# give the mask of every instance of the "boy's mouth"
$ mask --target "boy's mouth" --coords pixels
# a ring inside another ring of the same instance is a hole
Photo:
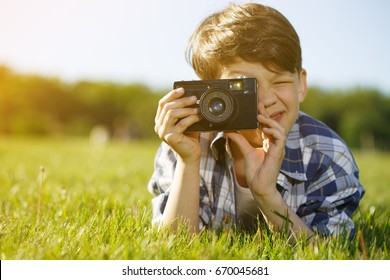
[[[280,123],[281,119],[282,118],[284,113],[283,111],[278,111],[280,112],[276,112],[270,115],[270,119],[271,118],[279,123]]]

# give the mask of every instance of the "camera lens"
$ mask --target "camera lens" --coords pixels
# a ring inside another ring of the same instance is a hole
[[[235,110],[235,104],[234,99],[229,92],[222,89],[210,89],[201,95],[199,106],[202,116],[211,123],[216,124],[221,124],[229,121],[232,117]]]
[[[226,107],[225,103],[222,99],[218,98],[214,98],[214,99],[210,101],[209,106],[209,111],[213,114],[218,115],[222,114]]]

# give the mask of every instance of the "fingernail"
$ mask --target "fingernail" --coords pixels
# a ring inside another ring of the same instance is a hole
[[[177,88],[176,91],[178,94],[182,94],[186,91],[183,90],[185,89],[181,87],[179,88]]]

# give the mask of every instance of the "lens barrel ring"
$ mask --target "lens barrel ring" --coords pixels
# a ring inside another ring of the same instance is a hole
[[[217,89],[210,89],[203,93],[200,99],[199,106],[202,116],[210,122],[216,124],[221,124],[228,121],[232,116],[235,110],[235,101],[232,95],[227,91],[219,88]],[[221,104],[221,108],[223,108],[222,112],[217,111],[213,110],[214,106],[213,103],[220,102]]]

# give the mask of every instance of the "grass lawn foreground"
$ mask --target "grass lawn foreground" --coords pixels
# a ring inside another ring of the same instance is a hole
[[[105,146],[92,146],[87,139],[0,137],[0,259],[150,259],[265,259],[269,260],[312,259],[338,260],[351,259],[389,259],[390,233],[390,220],[389,216],[390,190],[389,153],[354,151],[361,175],[361,180],[367,192],[354,218],[358,231],[356,238],[350,242],[340,238],[319,239],[309,244],[303,239],[295,245],[290,245],[283,234],[270,234],[267,229],[261,229],[254,233],[243,233],[233,229],[224,231],[205,231],[191,237],[182,229],[175,235],[151,227],[151,196],[145,188],[153,170],[153,159],[159,143],[155,141],[112,142]]]

